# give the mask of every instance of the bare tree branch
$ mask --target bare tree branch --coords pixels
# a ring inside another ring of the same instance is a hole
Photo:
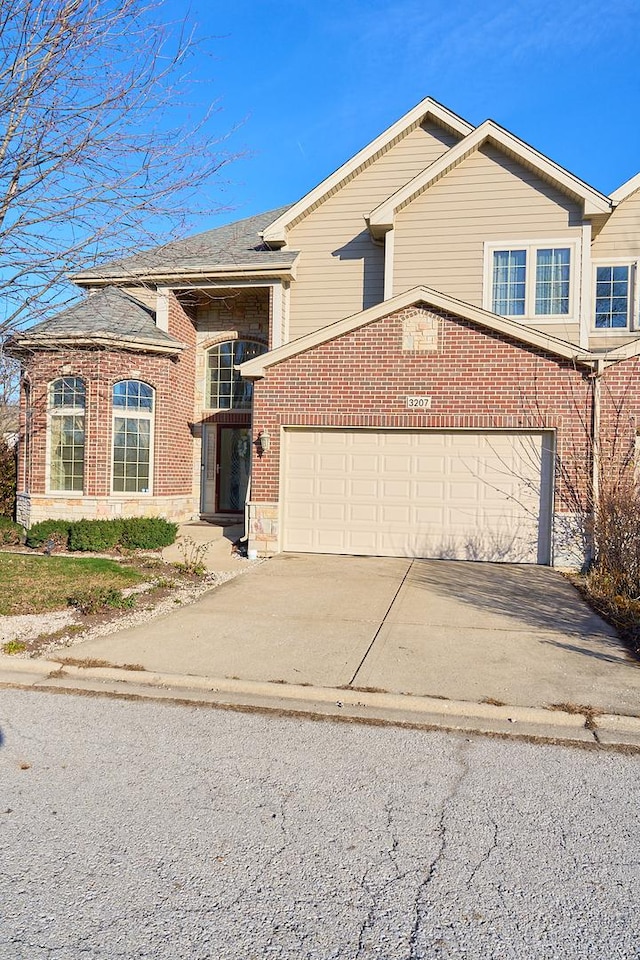
[[[71,272],[116,257],[123,257],[182,235],[191,216],[221,209],[211,196],[222,168],[234,159],[213,127],[217,104],[212,101],[199,111],[189,101],[198,84],[188,71],[198,46],[188,24],[162,22],[162,0],[0,0],[0,323],[0,337],[61,302],[62,279]]]

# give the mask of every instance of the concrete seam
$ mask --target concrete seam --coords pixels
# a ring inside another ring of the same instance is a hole
[[[376,632],[356,669],[354,674],[348,684],[348,686],[352,686],[356,678],[373,647],[386,621],[391,610],[394,605],[399,594],[414,564],[412,559],[402,580],[391,601]]]

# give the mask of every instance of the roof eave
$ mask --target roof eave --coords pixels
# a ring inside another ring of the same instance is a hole
[[[85,348],[93,348],[100,347],[137,352],[144,352],[174,356],[178,356],[188,345],[180,342],[173,344],[163,341],[123,338],[108,335],[92,334],[93,335],[63,336],[37,336],[19,335],[6,342],[5,351],[11,356],[17,357],[35,351],[53,351],[62,347]]]
[[[79,274],[71,275],[69,279],[79,286],[105,286],[144,281],[152,284],[169,283],[173,280],[184,281],[194,281],[225,277],[257,277],[287,279],[296,279],[298,255],[291,263],[287,265],[260,264],[250,265],[229,264],[192,270],[133,270],[127,273],[106,275],[99,272],[91,273],[84,271]]]
[[[280,217],[262,231],[261,235],[265,242],[280,245],[286,242],[286,229],[291,223],[347,177],[407,129],[424,117],[429,116],[458,133],[461,137],[465,137],[473,130],[473,126],[431,98],[426,98],[384,131],[349,160],[291,207]]]
[[[548,351],[559,357],[591,367],[594,361],[593,355],[588,351],[532,328],[525,327],[517,321],[502,317],[424,286],[418,286],[357,314],[343,319],[246,362],[238,367],[243,377],[250,379],[259,379],[265,376],[266,369],[308,349],[337,338],[353,330],[382,318],[396,311],[422,302],[430,306],[469,320],[496,332],[501,333],[527,345]]]

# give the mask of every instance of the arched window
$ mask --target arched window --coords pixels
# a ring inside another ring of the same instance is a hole
[[[266,352],[266,347],[259,342],[247,340],[235,340],[219,344],[211,348],[208,353],[208,379],[207,402],[209,409],[250,409],[253,386],[252,382],[241,377],[239,372],[234,367]]]
[[[49,395],[50,462],[49,467],[49,483],[51,491],[61,491],[82,492],[84,485],[85,431],[85,416],[86,394],[84,381],[77,377],[61,377],[50,384]]]
[[[115,383],[113,389],[113,492],[151,493],[151,484],[153,431],[154,389],[140,380],[126,380]]]

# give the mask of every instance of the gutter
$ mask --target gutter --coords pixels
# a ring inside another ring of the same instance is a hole
[[[202,281],[208,278],[223,278],[246,277],[295,279],[297,255],[292,263],[276,265],[269,263],[242,266],[231,264],[191,270],[156,271],[139,268],[123,274],[82,273],[70,275],[69,279],[81,287],[87,285],[95,286],[126,285],[135,281],[158,282]]]
[[[187,345],[177,341],[173,344],[155,341],[136,341],[98,335],[93,335],[89,337],[78,337],[32,338],[25,337],[8,343],[5,347],[6,352],[11,356],[18,357],[26,352],[34,350],[48,350],[55,351],[61,347],[82,348],[94,348],[98,346],[111,349],[128,350],[138,352],[150,352],[176,356],[186,349]]]

